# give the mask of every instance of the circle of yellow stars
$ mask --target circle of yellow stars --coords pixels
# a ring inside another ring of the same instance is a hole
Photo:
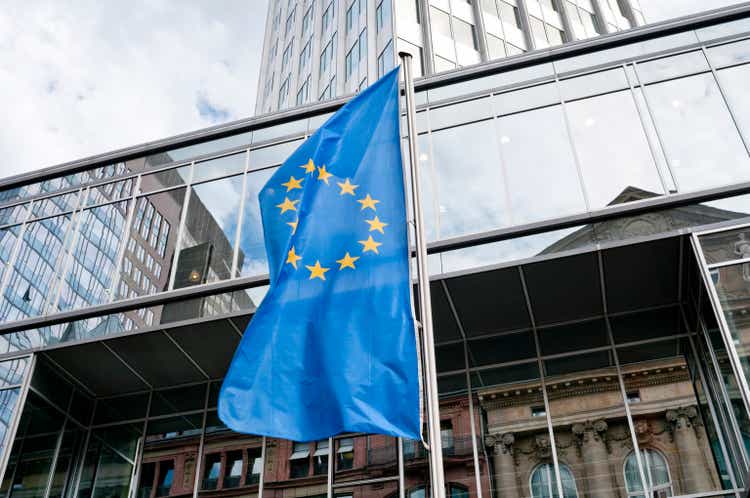
[[[302,189],[304,181],[316,181],[324,182],[328,187],[333,176],[327,169],[325,165],[317,166],[311,158],[307,162],[299,167],[304,170],[299,179],[292,175],[287,182],[280,184],[287,189],[283,201],[275,206],[280,209],[280,215],[285,216],[288,212],[296,213],[299,200],[290,199],[287,194],[297,189]],[[366,211],[366,215],[372,214],[373,218],[364,220],[369,226],[368,232],[377,232],[385,235],[385,229],[389,224],[383,221],[376,215],[377,205],[380,201],[371,197],[370,192],[358,200],[356,191],[360,186],[351,183],[350,179],[346,178],[344,182],[336,182],[340,196],[351,195],[360,205],[360,211]],[[332,267],[323,267],[317,258],[313,265],[303,265],[309,272],[309,280],[318,279],[326,281],[325,275]],[[334,261],[339,265],[338,271],[357,268],[356,263],[362,256],[352,256],[347,250],[342,258]],[[368,233],[367,239],[358,241],[361,246],[361,255],[369,252],[379,254],[378,248],[383,244],[373,239],[372,234]],[[296,252],[296,248],[292,246],[288,252],[285,264],[291,265],[295,270],[299,268],[298,264],[302,261],[303,255]],[[293,235],[298,227],[298,218],[285,223],[291,227]]]

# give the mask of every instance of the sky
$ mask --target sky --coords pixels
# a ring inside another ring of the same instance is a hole
[[[3,0],[0,14],[0,178],[5,177],[253,115],[267,5],[267,0]]]

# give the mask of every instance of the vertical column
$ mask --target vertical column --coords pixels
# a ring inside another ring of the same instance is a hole
[[[665,414],[666,419],[669,424],[679,456],[683,485],[682,493],[687,494],[703,492],[717,489],[709,472],[709,466],[705,460],[706,452],[711,450],[702,448],[702,444],[699,440],[699,434],[701,423],[697,408],[692,406],[672,410],[668,410]],[[700,432],[701,436],[705,440],[705,434]]]
[[[606,437],[608,428],[606,420],[601,419],[593,422],[577,423],[572,426],[572,432],[576,436],[584,465],[588,486],[588,494],[601,498],[616,498],[615,485],[612,481],[608,463],[609,459]]]
[[[485,437],[485,444],[494,449],[493,455],[496,495],[505,498],[518,498],[521,496],[519,492],[516,475],[515,462],[513,446],[515,439],[513,433],[505,433],[501,435],[489,435]]]

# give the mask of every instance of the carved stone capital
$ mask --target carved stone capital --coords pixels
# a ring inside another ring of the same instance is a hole
[[[551,455],[551,449],[550,440],[548,435],[537,435],[534,440],[534,447],[536,455],[539,459],[545,458],[549,458]]]
[[[485,435],[485,445],[491,448],[494,448],[495,454],[513,453],[513,445],[515,441],[515,437],[513,433],[504,433],[500,435],[495,434]]]

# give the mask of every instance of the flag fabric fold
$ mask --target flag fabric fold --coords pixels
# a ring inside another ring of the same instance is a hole
[[[221,388],[218,411],[223,422],[234,431],[301,441],[321,439],[344,432],[366,432],[420,439],[419,383],[414,322],[411,305],[407,227],[399,129],[398,67],[353,98],[297,149],[272,176],[259,195],[271,285],[244,334]]]

